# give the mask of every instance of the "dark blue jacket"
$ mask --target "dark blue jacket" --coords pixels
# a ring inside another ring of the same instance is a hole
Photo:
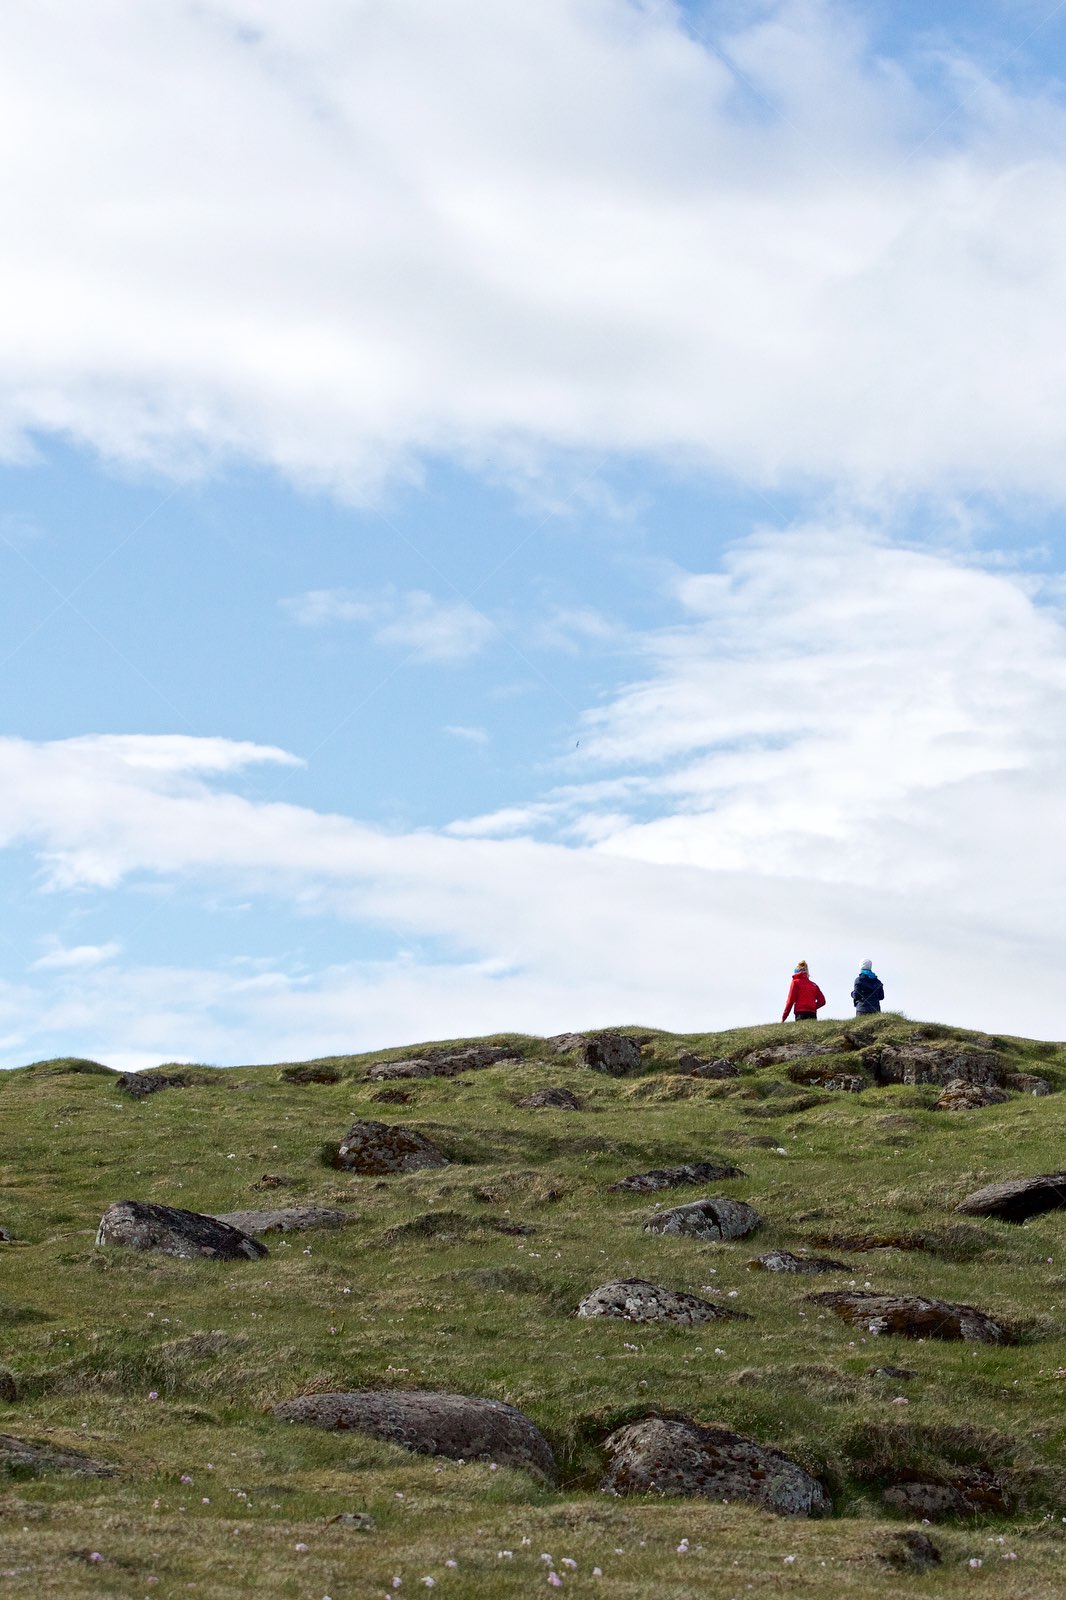
[[[884,990],[881,981],[869,969],[863,969],[855,981],[851,996],[858,1014],[872,1014],[880,1011],[880,1003],[884,998]]]

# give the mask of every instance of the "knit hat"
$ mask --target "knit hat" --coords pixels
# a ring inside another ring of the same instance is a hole
[[[794,974],[805,973],[808,971],[808,963],[804,960],[800,960],[797,964],[794,970]]]
[[[860,965],[860,970],[872,972],[872,962],[868,959],[864,959]]]

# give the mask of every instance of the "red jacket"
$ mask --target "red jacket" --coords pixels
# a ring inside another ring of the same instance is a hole
[[[786,1020],[794,1007],[797,1012],[807,1012],[816,1011],[827,1003],[820,989],[805,973],[795,973],[792,979],[782,1020]]]

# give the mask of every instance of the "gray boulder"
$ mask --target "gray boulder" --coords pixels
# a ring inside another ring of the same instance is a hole
[[[210,1216],[168,1206],[126,1199],[113,1205],[104,1213],[95,1240],[98,1247],[116,1246],[143,1251],[155,1251],[181,1258],[258,1259],[268,1255],[267,1248],[239,1230]]]
[[[190,1087],[193,1083],[193,1078],[187,1073],[172,1073],[168,1074],[152,1071],[145,1071],[126,1074],[119,1076],[115,1086],[137,1100],[142,1100],[165,1089]]]
[[[216,1215],[215,1220],[250,1236],[316,1229],[335,1229],[343,1227],[355,1219],[351,1210],[299,1205],[280,1209],[244,1210]]]
[[[525,1109],[556,1109],[577,1112],[586,1110],[586,1101],[570,1089],[559,1086],[553,1086],[540,1089],[518,1100],[516,1104]]]
[[[826,1514],[831,1505],[821,1483],[782,1453],[739,1435],[722,1425],[705,1426],[686,1419],[672,1420],[652,1417],[617,1430],[604,1442],[610,1466],[600,1488],[621,1495],[653,1493],[693,1497],[722,1502],[745,1501],[782,1514],[806,1516]]]
[[[691,1163],[635,1174],[617,1181],[609,1186],[611,1192],[654,1192],[670,1188],[746,1177],[745,1173],[737,1167],[704,1161]]]
[[[780,1250],[762,1254],[749,1264],[752,1268],[773,1272],[790,1274],[811,1275],[852,1270],[847,1264],[830,1258],[814,1256],[798,1256],[788,1251]]]
[[[886,1506],[911,1518],[935,1521],[980,1515],[1006,1516],[1012,1513],[1013,1505],[1002,1484],[994,1474],[986,1469],[974,1467],[958,1470],[943,1478],[926,1480],[916,1472],[885,1488],[880,1496]]]
[[[1004,1091],[987,1084],[974,1084],[962,1079],[953,1079],[942,1090],[932,1109],[959,1111],[979,1109],[1007,1102],[1009,1097]]]
[[[1032,1217],[1066,1206],[1066,1171],[1022,1179],[1010,1180],[987,1186],[967,1196],[955,1209],[963,1215],[991,1217],[1013,1223],[1021,1223]]]
[[[842,1319],[875,1334],[896,1335],[919,1339],[930,1338],[999,1344],[1010,1342],[1010,1333],[1006,1326],[970,1305],[950,1303],[927,1297],[886,1295],[870,1291],[829,1291],[807,1297],[811,1302],[831,1309]]]
[[[352,1431],[370,1435],[419,1453],[456,1459],[486,1461],[524,1470],[555,1484],[558,1470],[550,1447],[531,1420],[511,1406],[497,1400],[422,1391],[365,1391],[352,1393],[309,1394],[275,1406],[272,1414],[281,1421],[304,1424],[332,1431]]]
[[[575,1315],[584,1318],[605,1316],[635,1322],[667,1322],[690,1325],[739,1317],[743,1315],[686,1292],[676,1291],[639,1279],[609,1281],[595,1289],[580,1302]]]
[[[746,1237],[757,1229],[761,1220],[755,1209],[743,1202],[724,1197],[712,1197],[656,1213],[644,1225],[644,1231],[664,1235],[687,1235],[716,1242]]]
[[[1002,1081],[1004,1087],[1015,1092],[1024,1093],[1039,1097],[1047,1096],[1052,1092],[1050,1086],[1046,1080],[1035,1074],[1023,1072],[1010,1072],[1005,1074]]]
[[[442,1167],[448,1164],[447,1158],[423,1135],[416,1130],[403,1125],[367,1120],[354,1123],[341,1143],[336,1160],[337,1166],[360,1174],[382,1176]]]

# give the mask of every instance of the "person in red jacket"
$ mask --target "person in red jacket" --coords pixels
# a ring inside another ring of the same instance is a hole
[[[785,1009],[781,1021],[785,1022],[794,1008],[795,1020],[816,1020],[818,1010],[827,1003],[819,987],[810,978],[807,963],[804,959],[797,964],[792,978]]]

